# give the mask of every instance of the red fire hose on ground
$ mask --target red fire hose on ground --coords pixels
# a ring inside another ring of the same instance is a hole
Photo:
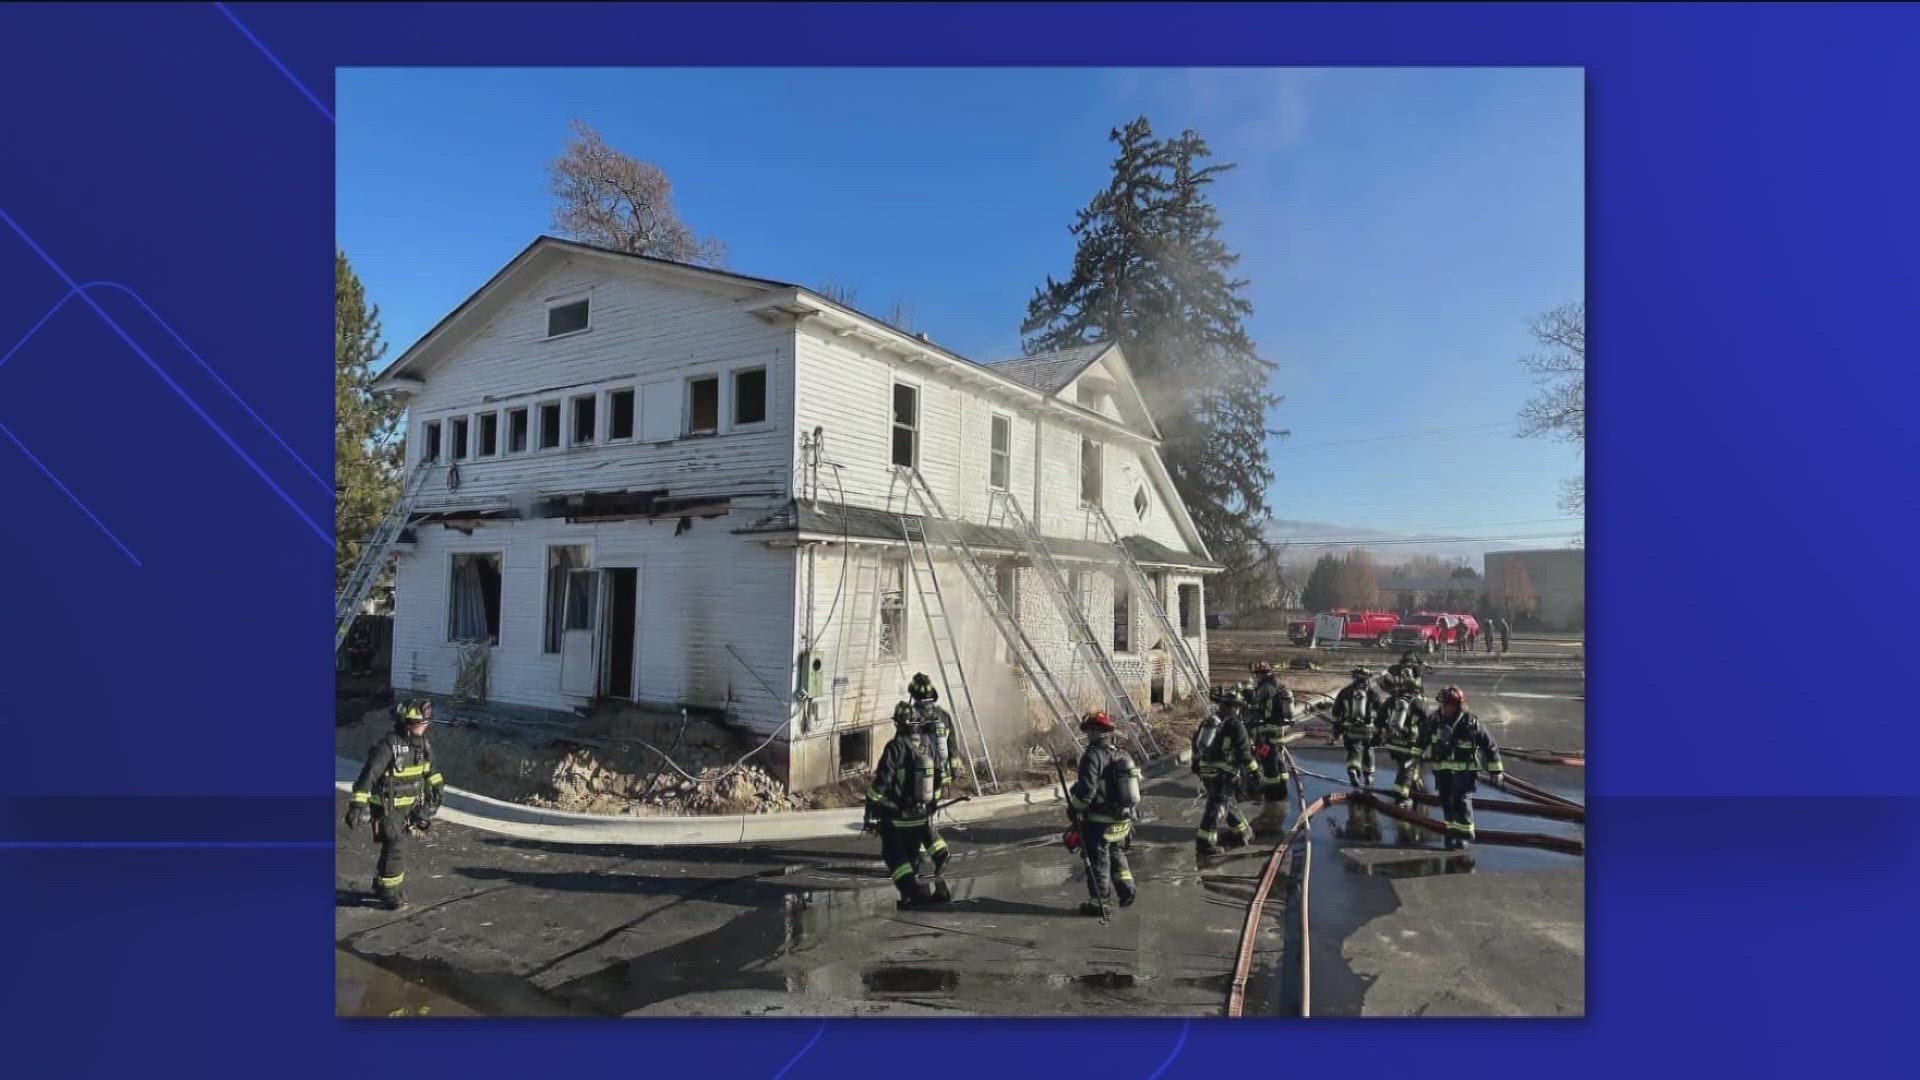
[[[1303,855],[1298,902],[1301,967],[1301,1017],[1311,1016],[1311,946],[1309,932],[1309,898],[1311,863],[1311,820],[1327,807],[1344,804],[1366,805],[1399,821],[1437,833],[1445,833],[1444,822],[1381,800],[1369,791],[1333,792],[1306,806],[1300,784],[1292,785],[1299,818],[1268,858],[1250,902],[1238,945],[1227,1005],[1228,1017],[1243,1017],[1245,992],[1264,908],[1280,870],[1298,839]],[[1527,798],[1529,802],[1477,801],[1477,805],[1489,811],[1584,823],[1584,806],[1547,792],[1516,778],[1504,777],[1500,787]],[[1546,834],[1481,829],[1476,832],[1476,843],[1533,847],[1584,857],[1584,841]],[[1299,768],[1289,753],[1285,754],[1290,772],[1336,783],[1342,782]],[[1422,794],[1415,799],[1426,804],[1438,804],[1436,799]]]

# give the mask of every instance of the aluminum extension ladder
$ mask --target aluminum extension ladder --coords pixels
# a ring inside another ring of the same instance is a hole
[[[347,637],[355,619],[384,568],[394,545],[405,528],[413,508],[433,469],[434,462],[422,461],[414,470],[394,505],[368,540],[360,558],[346,584],[336,597],[336,655]]]
[[[1144,598],[1147,609],[1170,647],[1176,665],[1190,684],[1195,695],[1203,695],[1209,686],[1206,674],[1186,639],[1175,625],[1154,590],[1150,579],[1121,541],[1121,537],[1104,508],[1095,505],[1088,508],[1089,514],[1100,526],[1105,536],[1104,542],[1115,548],[1128,576],[1133,596]]]
[[[1114,710],[1127,724],[1138,754],[1145,760],[1159,758],[1161,751],[1145,719],[1126,690],[1106,651],[1082,611],[1078,597],[1072,596],[1066,579],[1038,531],[1022,511],[1012,492],[1000,491],[993,495],[1004,507],[1030,558],[1048,585],[1056,604],[1075,639],[1074,648],[1085,653],[1104,694]]]
[[[947,688],[949,710],[957,714],[955,728],[976,794],[998,789],[998,779],[960,655],[960,645],[953,635],[952,625],[924,528],[924,519],[903,515],[899,519],[908,552],[908,566],[926,626],[941,684]],[[966,723],[971,723],[981,756],[977,760],[964,732]],[[988,781],[984,789],[973,763],[978,760],[985,762]]]
[[[1063,736],[1077,749],[1084,744],[1079,732],[1079,717],[1070,697],[1064,692],[969,544],[916,469],[906,473],[909,509],[916,503],[923,523],[922,544],[929,538],[940,543],[952,557],[1012,653],[1013,658]]]

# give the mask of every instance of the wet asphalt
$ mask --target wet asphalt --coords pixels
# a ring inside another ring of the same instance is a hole
[[[749,847],[684,848],[580,847],[527,842],[443,824],[409,852],[407,909],[388,913],[368,896],[376,850],[367,834],[336,827],[336,1011],[341,1015],[643,1016],[648,1015],[1222,1015],[1249,898],[1271,847],[1292,817],[1291,808],[1267,811],[1255,846],[1197,862],[1192,842],[1201,807],[1198,782],[1184,772],[1149,782],[1131,856],[1142,899],[1105,923],[1076,913],[1087,894],[1080,862],[1058,842],[1065,823],[1057,809],[943,830],[955,853],[946,871],[954,903],[899,911],[873,837]],[[1580,857],[1480,844],[1466,859],[1443,851],[1437,838],[1356,806],[1337,806],[1315,819],[1311,849],[1312,1015],[1581,1015],[1584,1011],[1584,868]],[[1436,678],[1461,684],[1502,744],[1557,749],[1583,747],[1583,689],[1576,672],[1474,671],[1464,663]],[[1246,998],[1248,1015],[1298,1016],[1301,1006],[1296,899],[1284,879],[1265,909]],[[1509,770],[1551,791],[1581,798],[1582,770],[1515,762]],[[1481,812],[1481,827],[1580,836],[1581,826]],[[1339,750],[1309,742],[1294,746],[1301,767],[1333,777],[1343,773]],[[1308,800],[1340,786],[1302,777]]]

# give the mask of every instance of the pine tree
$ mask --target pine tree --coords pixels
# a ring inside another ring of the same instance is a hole
[[[1341,560],[1336,555],[1328,554],[1320,557],[1314,564],[1303,592],[1301,603],[1308,611],[1318,613],[1340,606],[1341,602],[1339,577],[1341,572]]]
[[[1219,238],[1220,220],[1206,190],[1231,164],[1208,164],[1211,154],[1201,136],[1189,130],[1172,139],[1158,139],[1144,116],[1109,134],[1119,148],[1108,187],[1079,212],[1070,232],[1079,239],[1072,272],[1064,282],[1049,278],[1031,299],[1022,332],[1029,355],[1107,339],[1122,346],[1165,441],[1162,452],[1172,478],[1209,550],[1230,551],[1257,544],[1268,513],[1266,490],[1273,479],[1265,447],[1267,411],[1282,401],[1266,387],[1274,364],[1259,357],[1241,322],[1252,307],[1242,294],[1246,281],[1230,276],[1239,259]]]
[[[366,541],[397,496],[399,487],[398,424],[401,409],[397,402],[371,395],[367,388],[385,351],[377,306],[368,305],[363,285],[343,252],[336,250],[336,590],[343,586],[358,561]]]

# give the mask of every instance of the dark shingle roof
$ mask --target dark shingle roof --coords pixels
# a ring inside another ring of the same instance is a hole
[[[1060,391],[1111,347],[1111,343],[1102,341],[1042,354],[989,361],[985,364],[997,373],[1050,395]]]
[[[799,531],[812,534],[843,535],[865,539],[902,540],[901,515],[876,509],[822,502],[816,505],[797,501],[734,531],[743,534]],[[1193,554],[1175,551],[1151,539],[1138,535],[1122,537],[1121,543],[1142,564],[1189,567],[1210,570],[1225,569],[1219,564]],[[1017,535],[1011,531],[958,521],[954,525],[969,547],[992,553],[1017,553],[1024,549]],[[1112,556],[1109,546],[1090,541],[1047,537],[1047,549],[1059,556],[1106,560]],[[916,521],[922,520],[916,515],[906,515]]]

